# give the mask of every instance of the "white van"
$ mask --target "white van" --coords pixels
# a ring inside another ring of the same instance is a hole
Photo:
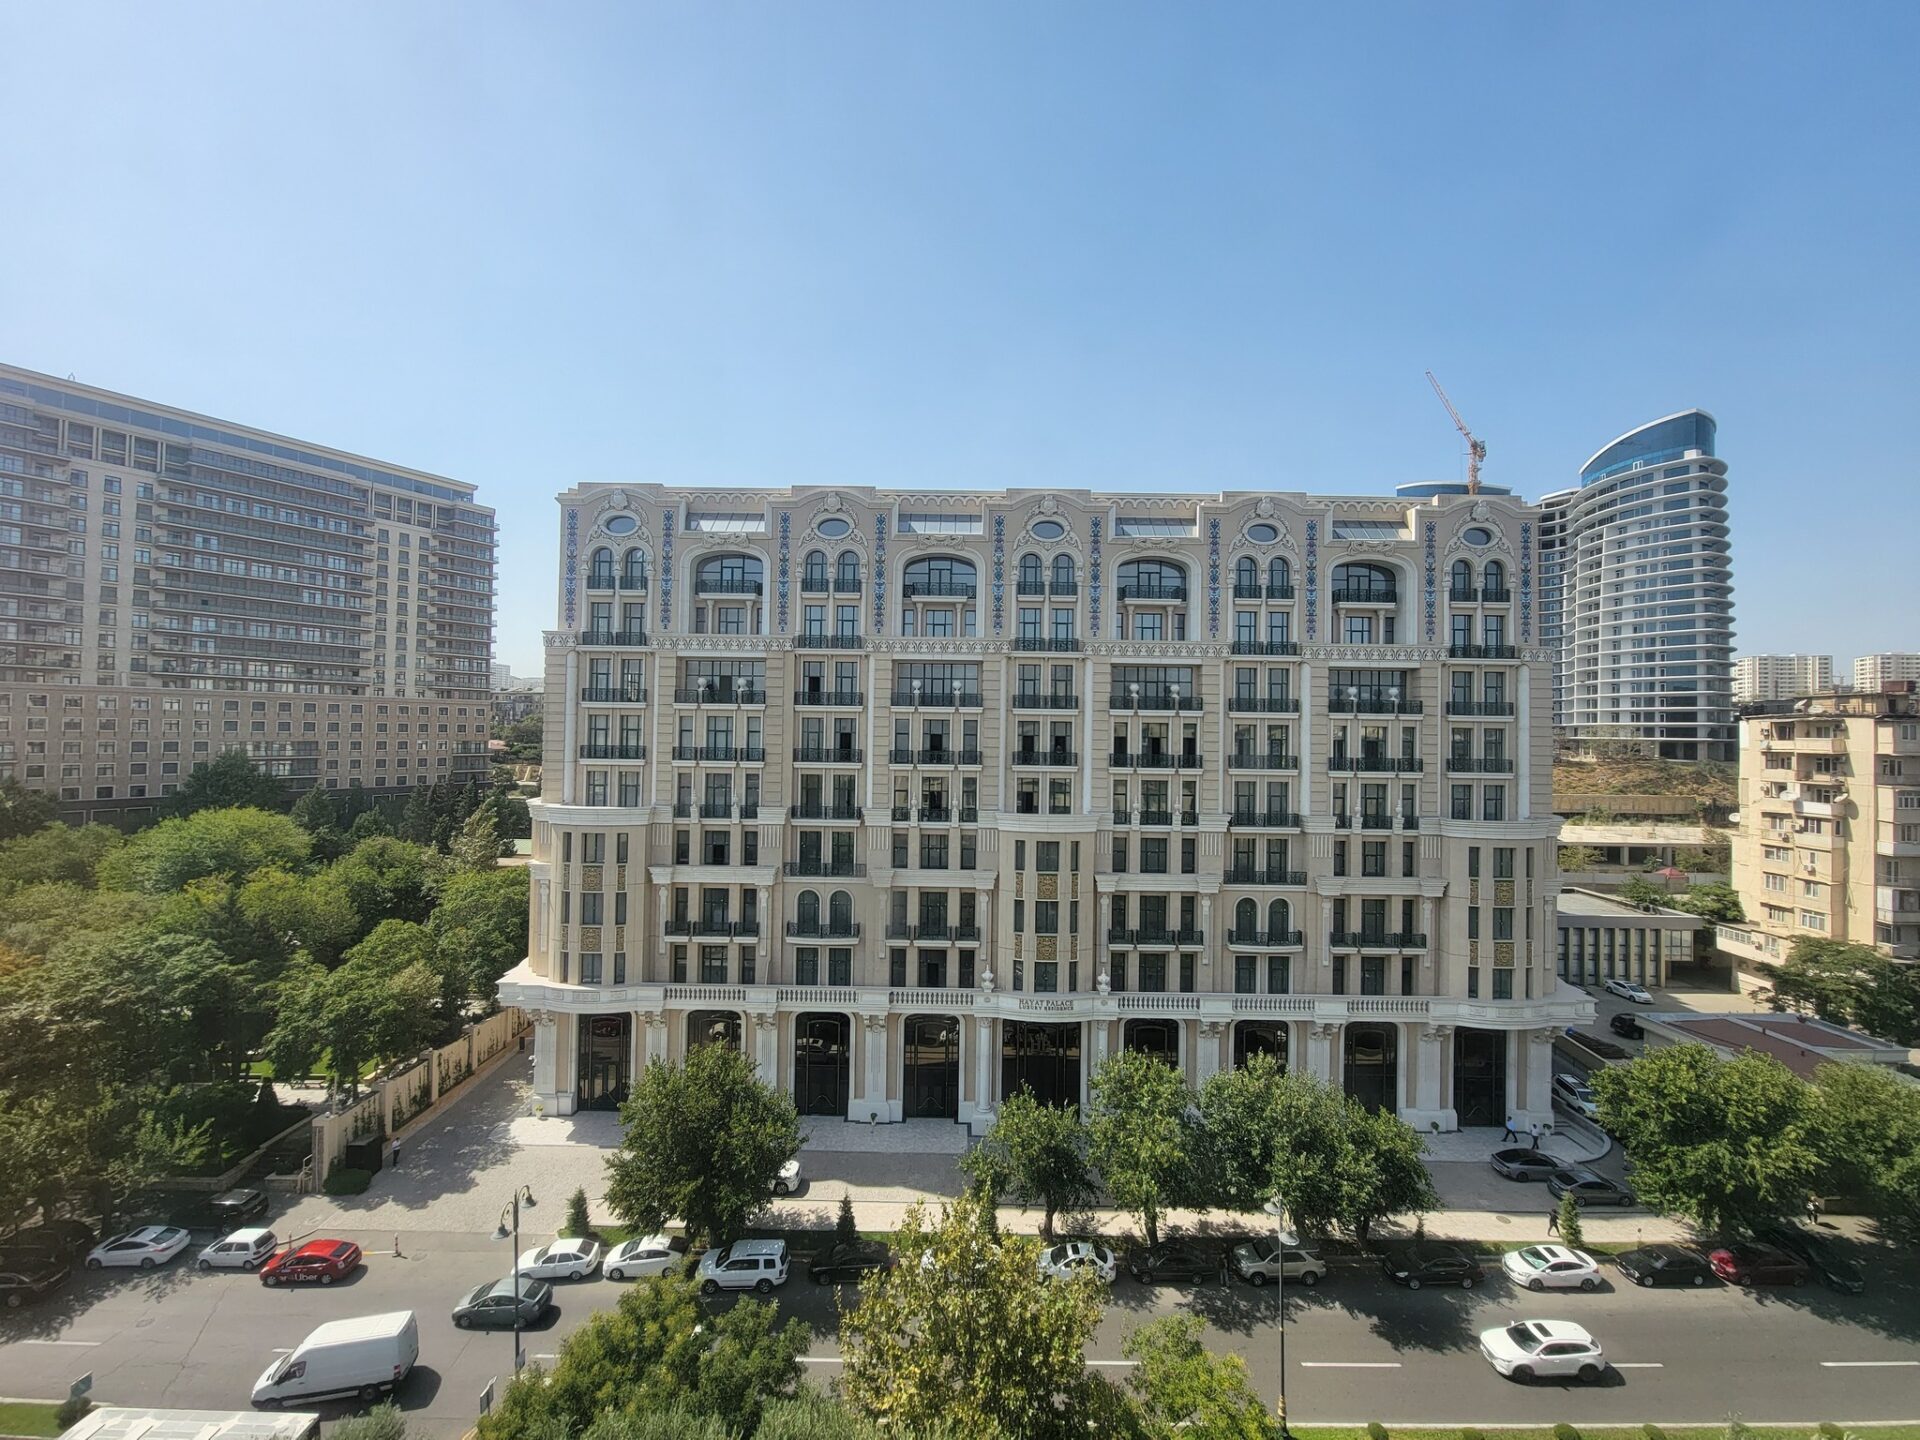
[[[250,1399],[258,1406],[272,1407],[288,1401],[351,1394],[368,1403],[396,1387],[414,1367],[419,1350],[417,1321],[411,1310],[329,1322],[315,1329],[298,1347],[273,1362],[254,1385]]]

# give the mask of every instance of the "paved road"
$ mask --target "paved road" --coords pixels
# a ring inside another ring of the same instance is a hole
[[[1494,1278],[1472,1293],[1400,1290],[1370,1268],[1339,1268],[1318,1291],[1289,1291],[1288,1389],[1294,1419],[1323,1422],[1711,1422],[1737,1409],[1751,1421],[1920,1420],[1920,1288],[1910,1261],[1889,1276],[1890,1253],[1876,1248],[1862,1256],[1873,1267],[1875,1287],[1864,1297],[1839,1297],[1817,1289],[1772,1292],[1607,1290],[1593,1295],[1534,1296]],[[457,1331],[447,1317],[455,1296],[496,1271],[508,1247],[483,1236],[421,1232],[407,1237],[405,1259],[374,1252],[357,1278],[327,1289],[268,1290],[252,1276],[175,1267],[153,1274],[79,1275],[65,1293],[38,1309],[0,1318],[0,1394],[58,1397],[76,1375],[91,1370],[100,1401],[220,1409],[245,1407],[252,1382],[280,1349],[292,1347],[325,1318],[415,1308],[422,1330],[422,1363],[399,1397],[427,1435],[454,1437],[469,1424],[486,1381],[511,1374],[511,1336]],[[1244,1353],[1261,1392],[1272,1394],[1278,1376],[1274,1293],[1240,1285],[1142,1287],[1123,1277],[1088,1358],[1121,1376],[1121,1341],[1135,1324],[1185,1308],[1207,1321],[1211,1347]],[[1576,1318],[1598,1334],[1619,1367],[1599,1386],[1517,1385],[1494,1376],[1475,1351],[1477,1331],[1511,1318]],[[833,1292],[807,1284],[798,1272],[779,1300],[814,1327],[809,1369],[826,1381],[837,1371]],[[530,1355],[548,1355],[593,1309],[613,1305],[621,1286],[599,1279],[558,1289],[557,1314],[526,1338]]]

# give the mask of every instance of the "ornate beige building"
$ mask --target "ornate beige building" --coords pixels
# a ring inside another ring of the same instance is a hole
[[[1194,1081],[1267,1050],[1427,1129],[1550,1115],[1551,1035],[1593,1007],[1555,977],[1555,830],[1550,789],[1550,657],[1535,646],[1536,509],[1509,497],[1356,498],[820,489],[731,493],[592,484],[563,493],[557,628],[546,636],[544,795],[535,803],[531,955],[501,983],[501,997],[537,1015],[536,1090],[553,1113],[617,1103],[639,1065],[711,1038],[742,1046],[811,1113],[888,1121],[933,1115],[984,1127],[998,1098],[1023,1085],[1052,1100],[1083,1101],[1090,1071],[1120,1046],[1162,1053]]]

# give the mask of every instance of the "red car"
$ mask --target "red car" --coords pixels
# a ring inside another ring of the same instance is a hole
[[[297,1248],[274,1255],[258,1272],[265,1285],[316,1283],[329,1285],[353,1271],[362,1262],[362,1249],[355,1243],[336,1239],[316,1239]]]
[[[1752,1242],[1739,1242],[1711,1251],[1708,1258],[1713,1270],[1724,1280],[1741,1285],[1783,1284],[1797,1286],[1804,1285],[1811,1277],[1811,1269],[1802,1260],[1776,1247]]]

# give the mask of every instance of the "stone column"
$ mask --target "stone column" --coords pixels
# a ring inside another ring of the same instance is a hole
[[[1338,1039],[1342,1027],[1338,1022],[1314,1021],[1307,1026],[1307,1073],[1337,1089],[1343,1088],[1336,1066]]]
[[[977,1020],[975,1036],[975,1096],[973,1129],[978,1134],[991,1125],[995,1112],[994,1053],[995,1026],[992,1017],[980,1016]]]
[[[668,1053],[668,1026],[666,1014],[660,1011],[649,1011],[637,1016],[635,1021],[644,1027],[644,1063],[651,1063],[656,1060],[666,1061]]]
[[[754,1057],[759,1078],[768,1085],[779,1088],[778,1063],[778,1015],[770,1012],[757,1012],[750,1016],[753,1032]]]
[[[1539,1028],[1515,1033],[1515,1040],[1522,1051],[1524,1059],[1521,1077],[1518,1082],[1510,1078],[1511,1086],[1525,1085],[1519,1095],[1518,1116],[1525,1123],[1539,1122],[1543,1127],[1552,1125],[1555,1119],[1551,1098],[1551,1079],[1553,1067],[1552,1041],[1556,1032],[1551,1028]]]
[[[763,886],[758,889],[758,906],[759,936],[756,948],[758,975],[761,984],[773,984],[773,978],[768,972],[768,960],[770,937],[775,923],[771,907],[771,889]]]
[[[1457,1114],[1442,1084],[1448,1049],[1452,1042],[1453,1026],[1446,1024],[1424,1024],[1418,1026],[1413,1049],[1413,1084],[1410,1105],[1403,1111],[1402,1118],[1415,1128],[1424,1132],[1457,1130]]]
[[[1218,1020],[1201,1020],[1197,1027],[1198,1032],[1197,1063],[1194,1070],[1194,1082],[1197,1087],[1220,1070],[1222,1038],[1227,1028],[1226,1022]]]
[[[1096,1071],[1108,1059],[1112,1022],[1109,1018],[1100,1018],[1091,1022],[1089,1051],[1091,1058],[1090,1068]]]
[[[864,1031],[864,1075],[863,1092],[853,1118],[865,1120],[871,1113],[883,1124],[891,1119],[887,1097],[888,1015],[867,1015],[861,1018]]]
[[[537,1009],[530,1014],[534,1029],[535,1055],[533,1077],[534,1096],[548,1115],[559,1113],[557,1101],[556,1026],[554,1013]]]

